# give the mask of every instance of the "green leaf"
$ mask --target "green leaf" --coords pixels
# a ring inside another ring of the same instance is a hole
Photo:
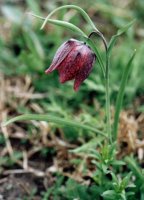
[[[132,62],[135,56],[136,52],[136,49],[130,58],[128,62],[126,67],[125,68],[123,72],[122,78],[119,91],[117,97],[116,103],[116,107],[114,119],[113,130],[113,137],[115,141],[117,137],[118,124],[119,122],[119,117],[122,105],[124,94],[127,82],[128,77],[131,70],[132,64]]]
[[[92,139],[88,142],[77,148],[69,151],[75,153],[79,153],[86,152],[84,153],[89,152],[90,152],[91,149],[95,149],[97,145],[101,142],[102,142],[103,138],[98,138],[100,139],[95,138],[93,139]],[[96,151],[95,153],[97,153]]]
[[[24,114],[26,115],[21,115],[13,118],[3,123],[2,122],[2,126],[6,126],[14,122],[19,121],[31,120],[44,121],[52,122],[60,125],[72,127],[76,128],[80,128],[85,130],[94,132],[102,135],[106,137],[107,137],[106,134],[99,130],[94,127],[82,124],[73,120],[68,120],[63,118],[57,117],[51,115],[43,114]]]
[[[133,173],[138,179],[141,183],[143,186],[144,184],[144,175],[143,175],[141,170],[140,167],[139,167],[134,159],[135,158],[130,157],[126,157],[125,160],[125,161],[130,169],[131,169]]]
[[[102,169],[104,174],[107,174],[108,172],[108,166],[107,165],[102,163],[101,166]]]
[[[126,25],[117,31],[117,34],[113,36],[112,37],[109,43],[108,48],[108,52],[107,52],[109,56],[115,43],[118,37],[122,35],[124,33],[134,24],[135,20],[133,20]]]
[[[54,10],[46,17],[44,22],[43,23],[41,28],[43,29],[45,25],[48,21],[49,18],[52,18],[50,17],[58,11],[65,9],[74,9],[78,11],[84,18],[91,26],[94,30],[98,31],[98,30],[91,19],[90,18],[88,14],[80,7],[75,5],[66,5],[59,7]]]
[[[105,199],[114,200],[116,196],[116,192],[113,190],[108,190],[102,193],[102,197]]]
[[[73,24],[65,21],[59,20],[57,20],[47,19],[47,22],[51,24],[57,25],[68,29],[72,31],[77,33],[85,38],[87,38],[87,35],[79,28]],[[28,13],[31,15],[40,19],[44,20],[46,19],[42,17],[31,13]]]
[[[36,34],[31,30],[26,30],[28,29],[24,30],[24,34],[23,35],[26,42],[26,43],[31,51],[35,54],[39,56],[39,58],[44,59],[44,51],[39,39],[38,38]]]
[[[116,175],[111,171],[111,172],[113,183],[114,186],[115,184],[118,185],[119,183],[119,181]]]
[[[23,14],[21,10],[19,9],[17,8],[19,7],[10,6],[6,5],[1,7],[2,12],[6,17],[7,19],[8,17],[8,20],[18,25],[21,25],[23,18]]]
[[[112,165],[119,166],[121,166],[127,164],[123,161],[119,160],[114,160],[113,162],[112,160]]]
[[[136,188],[136,185],[133,183],[131,183],[127,185],[127,188]]]
[[[130,172],[122,181],[120,185],[121,190],[123,190],[127,187],[129,182],[132,175],[132,172]]]
[[[26,0],[26,2],[28,6],[30,9],[31,10],[36,13],[39,14],[41,14],[40,7],[40,2],[38,2],[34,0]]]
[[[80,35],[87,38],[87,35],[80,29],[76,26],[71,23],[59,20],[53,20],[49,19],[47,20],[48,22],[49,23],[63,27],[68,29],[79,34]]]

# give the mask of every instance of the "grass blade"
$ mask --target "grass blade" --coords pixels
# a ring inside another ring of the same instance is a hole
[[[84,36],[82,37],[87,38],[87,35],[79,28],[73,24],[72,23],[60,20],[57,20],[47,19],[46,23],[47,22],[51,24],[63,27],[69,29],[74,32],[79,33],[77,34]],[[34,14],[33,13],[29,13],[29,14],[42,20],[44,20],[46,19],[42,17]]]
[[[131,65],[135,55],[136,51],[137,50],[135,50],[130,59],[125,69],[124,69],[121,82],[119,92],[117,96],[116,105],[116,109],[114,118],[113,131],[113,139],[116,140],[117,136],[118,125],[119,121],[119,117],[122,105],[124,94],[127,82],[128,76],[131,70],[131,66],[133,65]]]
[[[21,115],[13,118],[7,121],[2,123],[1,125],[4,126],[6,126],[14,122],[21,121],[32,120],[43,121],[52,122],[60,125],[72,127],[76,128],[80,128],[85,130],[94,132],[102,135],[106,137],[107,137],[106,134],[99,130],[94,127],[82,124],[73,120],[67,120],[63,118],[57,117],[51,115],[43,114],[24,114],[26,115]]]
[[[117,34],[113,36],[112,37],[109,43],[108,48],[108,54],[109,56],[115,43],[118,37],[122,35],[124,33],[134,24],[135,20],[133,20],[126,25],[117,31]]]

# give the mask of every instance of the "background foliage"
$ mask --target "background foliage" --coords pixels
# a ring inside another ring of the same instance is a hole
[[[137,49],[137,54],[134,60],[132,70],[127,84],[123,106],[123,110],[120,121],[120,127],[118,140],[119,148],[117,153],[114,147],[109,147],[103,140],[101,136],[97,136],[92,132],[74,128],[62,127],[56,124],[50,123],[32,121],[32,123],[28,122],[18,122],[0,130],[0,172],[1,182],[0,193],[3,197],[13,195],[13,199],[19,198],[24,199],[52,199],[56,200],[61,199],[80,199],[84,200],[93,199],[144,199],[144,177],[142,169],[144,164],[143,160],[144,132],[143,126],[144,118],[143,114],[144,110],[143,102],[144,98],[144,83],[143,79],[144,69],[144,61],[143,57],[144,49],[143,41],[144,37],[144,4],[143,0],[122,0],[118,1],[112,0],[100,0],[90,1],[85,0],[83,4],[78,0],[74,2],[70,1],[36,1],[32,0],[22,1],[0,1],[1,14],[0,19],[1,28],[0,33],[0,120],[3,121],[8,118],[22,114],[39,113],[41,114],[46,113],[62,117],[65,119],[74,119],[85,124],[101,129],[104,127],[104,111],[105,94],[102,75],[97,62],[89,77],[81,87],[78,93],[73,92],[73,83],[69,82],[63,85],[59,84],[57,71],[48,76],[44,74],[44,71],[50,64],[54,54],[59,45],[70,38],[82,40],[80,36],[61,28],[48,24],[45,29],[41,31],[40,28],[42,21],[39,21],[28,14],[29,11],[42,16],[46,16],[51,11],[60,5],[71,4],[82,6],[108,40],[115,34],[117,30],[132,20],[136,19],[134,26],[129,29],[126,34],[119,38],[112,53],[110,66],[111,110],[113,116],[114,111],[113,107],[119,87],[123,69],[126,65],[127,61],[134,49]],[[59,12],[54,18],[62,19],[71,22],[80,27],[86,32],[90,32],[91,28],[85,22],[74,10],[68,10],[68,12]],[[102,55],[104,50],[100,41],[95,39],[96,44],[101,50]],[[19,182],[26,187],[23,190],[17,183]],[[13,187],[8,187],[11,185],[16,185]],[[27,186],[28,182],[31,186]]]

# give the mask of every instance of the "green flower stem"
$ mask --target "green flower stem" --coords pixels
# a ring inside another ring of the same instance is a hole
[[[110,103],[110,96],[109,81],[109,57],[106,53],[106,69],[105,80],[106,96],[106,128],[108,136],[109,134],[109,139],[110,143],[112,142],[112,138],[111,127],[111,118]]]
[[[92,31],[88,37],[89,38],[93,35],[98,36],[102,39],[106,52],[108,51],[108,45],[106,40],[102,33],[99,31],[93,31],[93,33]]]
[[[110,106],[110,100],[109,83],[109,58],[110,58],[108,54],[108,47],[107,42],[105,38],[101,32],[97,32],[93,31],[88,37],[90,38],[93,34],[100,36],[102,40],[105,47],[106,55],[106,67],[104,67],[102,59],[95,45],[94,50],[98,58],[98,60],[99,62],[104,75],[105,81],[106,98],[106,130],[109,137],[110,144],[112,141],[111,127],[111,123]]]
[[[80,29],[76,26],[71,23],[59,20],[57,20],[47,19],[48,20],[46,22],[56,25],[64,27],[69,29],[74,32],[76,32],[84,37],[88,38],[87,37],[87,35]],[[31,15],[40,19],[45,20],[46,20],[46,18],[44,18],[40,16],[30,13]]]
[[[41,29],[43,29],[47,22],[50,17],[56,12],[63,9],[68,9],[68,8],[77,10],[78,11],[79,11],[86,21],[91,25],[93,29],[99,32],[98,30],[88,15],[83,9],[78,6],[74,5],[64,5],[66,6],[62,6],[57,8],[50,13],[46,18],[43,24],[42,25]]]
[[[88,43],[95,53],[97,57],[97,59],[102,71],[103,77],[105,77],[105,67],[101,56],[96,46],[90,38],[88,38],[87,43]]]
[[[88,43],[93,49],[96,55],[102,71],[105,79],[105,83],[106,97],[106,131],[109,137],[110,144],[112,142],[111,127],[111,122],[110,107],[110,99],[109,84],[109,57],[107,53],[107,43],[104,44],[106,48],[106,67],[104,66],[103,61],[100,54],[98,50],[91,39],[89,37]]]

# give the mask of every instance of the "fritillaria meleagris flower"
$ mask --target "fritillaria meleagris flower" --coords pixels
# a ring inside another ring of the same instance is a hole
[[[96,57],[92,50],[91,50],[89,46],[88,46],[83,42],[77,40],[71,39],[61,45],[58,49],[50,66],[45,72],[46,72],[46,74],[50,73],[55,70],[58,70],[60,78],[60,82],[63,83],[64,83],[67,81],[74,79],[74,90],[77,91],[82,83],[89,75],[92,69],[94,62],[96,59]]]

